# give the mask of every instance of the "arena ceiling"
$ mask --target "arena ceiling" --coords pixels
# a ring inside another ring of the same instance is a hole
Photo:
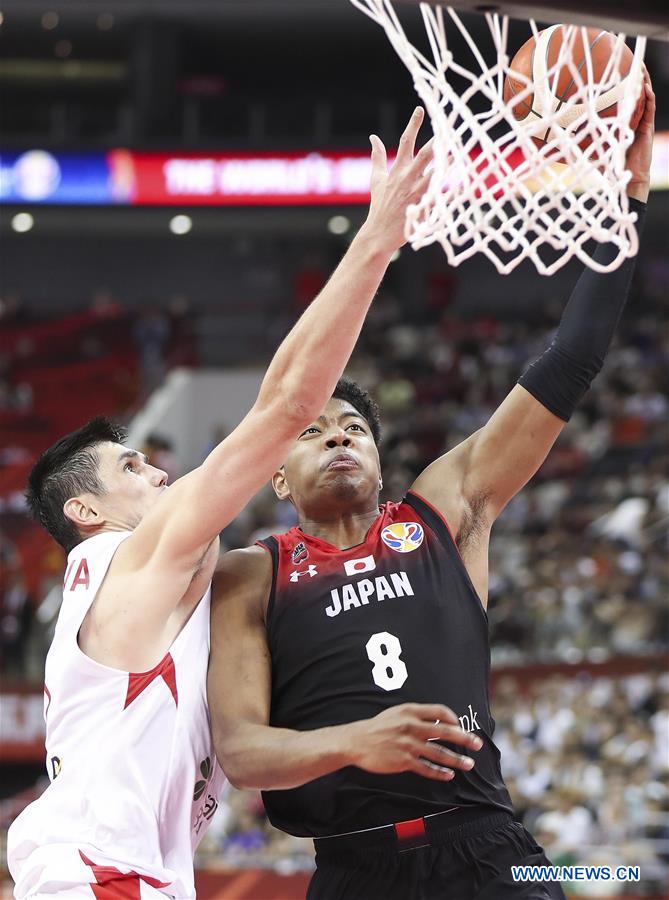
[[[27,19],[48,9],[69,17],[88,19],[102,12],[112,13],[118,20],[144,18],[177,18],[202,21],[248,21],[295,22],[317,19],[322,20],[324,16],[337,20],[348,18],[351,8],[348,0],[57,0],[50,2],[43,0],[5,0],[2,11]],[[495,9],[497,5],[507,8],[514,17],[527,18],[536,14],[538,8],[548,9],[546,20],[558,21],[572,11],[590,19],[601,21],[609,27],[635,21],[652,26],[647,33],[669,37],[669,5],[655,0],[637,0],[632,4],[619,3],[614,0],[502,0],[499,4],[477,0],[454,0],[453,5],[459,8],[480,11]],[[400,0],[399,4],[417,4],[421,0]]]

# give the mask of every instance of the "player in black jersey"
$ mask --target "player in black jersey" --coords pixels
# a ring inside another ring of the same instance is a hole
[[[552,345],[526,372],[484,427],[425,469],[401,502],[377,506],[381,484],[378,416],[368,396],[351,382],[341,382],[320,417],[302,433],[273,482],[277,496],[295,503],[301,525],[284,534],[226,555],[215,583],[208,692],[218,758],[233,786],[262,788],[269,819],[283,831],[315,838],[317,869],[307,895],[314,900],[485,900],[565,898],[559,883],[513,882],[511,865],[547,865],[543,851],[514,817],[501,772],[488,696],[489,662],[486,608],[489,532],[500,511],[536,472],[601,366],[628,293],[635,260],[629,260],[611,274],[585,269],[571,295]],[[655,100],[648,82],[646,111],[628,156],[630,204],[642,224],[648,192]],[[600,263],[610,258],[608,246],[597,250]]]

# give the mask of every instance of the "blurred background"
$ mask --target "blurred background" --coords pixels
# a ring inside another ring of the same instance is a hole
[[[237,423],[252,403],[264,369],[279,341],[321,288],[366,214],[369,132],[377,132],[392,148],[416,102],[410,78],[378,28],[343,0],[68,2],[6,1],[0,5],[0,239],[0,849],[7,897],[4,844],[8,824],[45,786],[42,703],[43,664],[60,604],[64,554],[27,516],[22,495],[27,474],[40,451],[96,413],[109,414],[129,425],[131,442],[175,478],[196,465]],[[511,503],[496,526],[492,545],[490,605],[494,710],[504,771],[520,818],[543,842],[554,862],[641,865],[638,885],[568,885],[573,896],[665,896],[669,866],[669,703],[666,529],[669,506],[667,468],[669,247],[669,57],[666,44],[651,42],[646,57],[658,97],[656,180],[630,302],[604,370],[531,485]],[[435,247],[416,253],[405,248],[391,264],[348,372],[375,394],[383,412],[384,499],[399,499],[421,468],[483,424],[528,362],[546,346],[580,268],[571,265],[549,279],[526,267],[501,278],[482,257],[453,270]],[[198,854],[199,897],[289,900],[303,896],[313,866],[311,845],[270,828],[256,792],[228,792]],[[238,547],[294,525],[292,509],[265,491],[222,533],[224,548]],[[512,26],[512,47],[527,39],[527,23]],[[406,14],[408,34],[419,41],[418,15]],[[483,20],[466,15],[466,24],[483,38]]]

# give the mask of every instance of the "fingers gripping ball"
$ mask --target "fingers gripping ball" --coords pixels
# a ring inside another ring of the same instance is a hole
[[[517,121],[535,119],[537,127],[532,129],[532,140],[540,147],[552,139],[553,133],[552,121],[544,121],[549,114],[558,113],[555,123],[568,130],[573,129],[576,139],[581,129],[584,135],[577,145],[585,150],[592,141],[592,129],[587,127],[583,119],[589,84],[597,85],[595,108],[598,116],[604,118],[616,115],[618,102],[633,85],[629,76],[635,54],[625,44],[620,47],[619,80],[614,77],[616,69],[609,62],[616,52],[617,35],[595,28],[571,28],[565,25],[554,25],[531,37],[515,55],[510,65],[510,71],[505,80],[503,98]],[[635,131],[644,112],[645,95],[642,85],[638,85],[639,96],[630,118],[630,127]],[[561,49],[564,41],[571,45]]]

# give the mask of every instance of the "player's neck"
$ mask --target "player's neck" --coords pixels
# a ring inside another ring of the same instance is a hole
[[[325,541],[343,550],[363,543],[370,528],[379,514],[378,505],[364,511],[348,511],[344,513],[339,513],[333,518],[318,516],[318,519],[300,516],[300,527],[305,533]]]

